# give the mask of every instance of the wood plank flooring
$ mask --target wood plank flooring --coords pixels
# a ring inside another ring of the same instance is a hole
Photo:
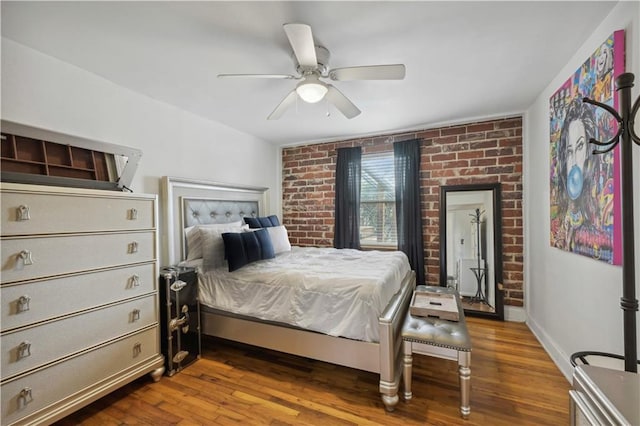
[[[471,368],[472,373],[471,414],[466,422],[459,416],[459,391],[456,362],[418,355],[414,355],[413,398],[408,404],[401,399],[393,413],[385,412],[378,391],[378,378],[375,374],[210,338],[204,338],[203,358],[172,377],[164,377],[157,384],[145,376],[60,421],[58,425],[222,425],[230,424],[273,425],[565,425],[569,423],[569,384],[526,326],[521,323],[500,322],[476,318],[467,318],[473,345]]]

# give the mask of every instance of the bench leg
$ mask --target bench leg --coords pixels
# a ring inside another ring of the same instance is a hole
[[[458,351],[459,379],[461,404],[460,409],[461,414],[464,419],[468,419],[470,412],[470,404],[471,372],[470,368],[471,356],[471,352]]]
[[[407,341],[403,342],[404,353],[403,360],[403,371],[404,393],[404,398],[406,402],[412,399],[411,383],[412,379],[412,343]]]

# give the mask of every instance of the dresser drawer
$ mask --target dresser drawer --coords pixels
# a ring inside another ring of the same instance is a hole
[[[155,198],[129,196],[105,196],[73,194],[64,193],[60,194],[53,194],[33,192],[12,192],[8,190],[2,190],[2,212],[1,227],[3,236],[80,232],[89,232],[119,230],[152,229],[156,227]]]
[[[1,377],[6,378],[19,374],[88,348],[157,323],[157,300],[154,294],[149,296],[91,311],[87,313],[75,315],[58,320],[4,334],[0,337],[1,359]]]
[[[16,237],[12,238],[3,238],[1,242],[2,264],[2,280],[4,284],[25,280],[34,279],[101,268],[151,261],[156,259],[154,231],[98,234],[90,234],[33,238]]]
[[[83,310],[114,302],[139,296],[156,291],[157,276],[155,262],[146,264],[74,275],[45,281],[35,281],[2,287],[2,306],[0,306],[0,324],[3,332],[12,329]]]
[[[158,357],[158,330],[156,326],[105,346],[91,350],[75,357],[23,376],[2,383],[1,392],[1,416],[3,425],[9,425],[27,416],[38,416],[37,412],[73,395],[79,398],[86,397],[87,392],[96,392],[102,382],[114,380],[114,375],[120,374],[127,369],[140,364],[148,363]]]

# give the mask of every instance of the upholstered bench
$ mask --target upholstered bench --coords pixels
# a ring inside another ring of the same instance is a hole
[[[455,295],[458,302],[459,316],[459,321],[451,321],[430,317],[413,316],[408,311],[402,331],[404,350],[403,364],[404,396],[405,401],[409,401],[412,397],[411,387],[412,365],[412,354],[415,353],[457,361],[458,363],[461,405],[460,410],[462,417],[466,419],[470,413],[470,380],[471,342],[466,325],[464,314],[457,292],[453,289],[445,287],[436,287],[420,285],[416,287],[416,291],[428,291]]]

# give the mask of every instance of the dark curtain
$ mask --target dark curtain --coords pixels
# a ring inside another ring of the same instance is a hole
[[[416,285],[425,284],[424,252],[423,247],[422,220],[420,201],[420,140],[409,140],[394,143],[395,190],[398,249],[408,256],[410,264],[416,275]]]
[[[359,227],[360,209],[361,174],[361,147],[355,147],[353,148],[341,148],[337,150],[336,178],[335,179],[335,215],[334,248],[349,248],[360,249]]]

